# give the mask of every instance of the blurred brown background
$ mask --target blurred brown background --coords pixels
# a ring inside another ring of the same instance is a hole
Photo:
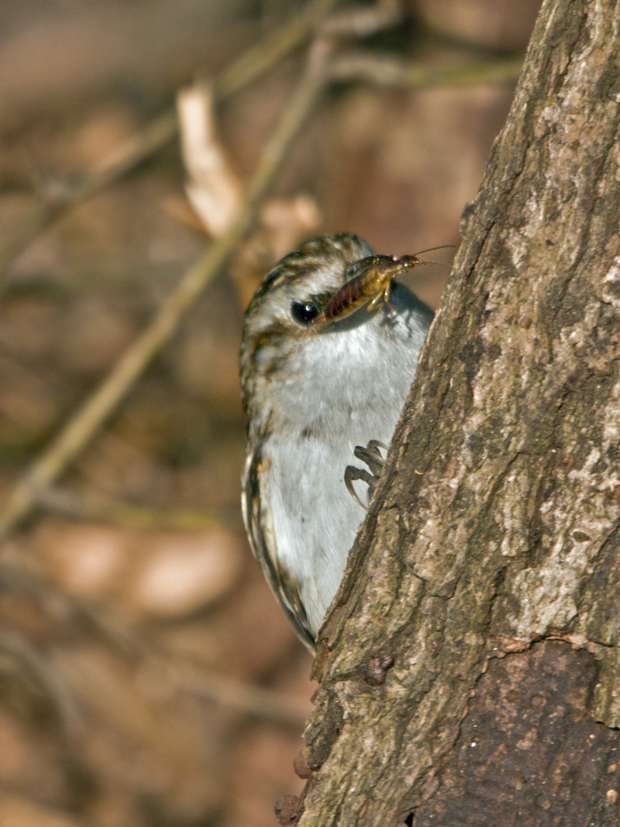
[[[5,542],[0,561],[0,827],[124,826],[265,827],[274,823],[273,802],[303,785],[291,769],[312,693],[310,656],[297,641],[258,572],[242,531],[238,501],[244,437],[237,371],[243,301],[273,260],[310,234],[356,231],[381,253],[401,254],[458,242],[459,217],[481,181],[489,151],[510,105],[514,84],[489,81],[416,90],[353,81],[334,84],[299,134],[262,211],[260,224],[183,321],[181,328],[75,463],[43,498],[37,513]],[[304,6],[282,0],[90,0],[13,0],[0,5],[0,244],[11,240],[40,203],[49,204],[171,105],[180,86],[217,74]],[[0,493],[3,502],[17,480],[120,357],[210,240],[184,195],[186,171],[175,139],[93,198],[63,215],[3,269],[0,308]],[[539,3],[492,0],[422,0],[337,7],[393,16],[375,32],[344,34],[338,48],[441,67],[497,58],[526,46]],[[216,107],[219,145],[237,182],[245,184],[255,166],[264,141],[299,80],[306,54],[299,48],[258,79]],[[430,266],[415,274],[414,287],[425,300],[437,307],[448,268]]]

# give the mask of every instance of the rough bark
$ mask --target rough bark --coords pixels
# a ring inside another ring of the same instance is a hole
[[[313,714],[305,733],[305,759],[312,772],[296,817],[301,827],[421,825],[618,825],[620,819],[620,678],[620,267],[619,244],[620,188],[620,10],[616,1],[548,0],[543,5],[508,121],[494,148],[482,188],[464,220],[463,243],[423,357],[373,508],[358,538],[344,582],[324,631],[315,671],[320,682]]]

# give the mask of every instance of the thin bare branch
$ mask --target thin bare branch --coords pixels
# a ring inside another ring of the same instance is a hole
[[[457,66],[441,67],[424,63],[398,60],[388,56],[368,51],[352,51],[335,58],[331,63],[329,70],[330,80],[334,82],[365,82],[387,87],[418,88],[437,86],[465,86],[480,83],[499,83],[516,81],[520,73],[524,59],[522,55],[507,57],[494,57]]]
[[[324,63],[317,51],[313,49],[309,66],[284,110],[263,150],[262,157],[249,184],[243,204],[237,218],[223,235],[212,243],[205,254],[191,266],[145,330],[127,350],[106,378],[92,395],[66,424],[58,435],[14,488],[0,517],[0,539],[5,538],[15,526],[33,510],[41,491],[49,487],[88,443],[125,396],[157,352],[165,345],[177,329],[181,318],[223,266],[254,220],[258,207],[266,194],[282,161],[301,125],[317,102],[324,87]]]
[[[123,176],[173,138],[178,132],[176,109],[170,109],[148,125],[75,183],[64,187],[52,197],[35,206],[12,236],[0,248],[0,278],[6,278],[7,268],[24,249],[57,219]],[[363,81],[379,85],[410,88],[446,85],[453,86],[507,82],[517,79],[523,61],[523,57],[493,58],[462,67],[438,68],[416,63],[409,63],[381,55],[362,52],[344,55],[334,61],[329,78],[335,82]],[[214,82],[214,98],[222,101],[250,83],[309,38],[323,15],[334,5],[335,0],[318,0],[308,6],[305,13],[286,24],[249,50]],[[369,10],[363,15],[338,17],[324,26],[329,34],[359,33],[365,34],[395,22],[393,11],[388,7],[372,15]]]
[[[167,652],[163,655],[160,647],[156,651],[124,621],[98,606],[91,606],[64,592],[48,581],[42,580],[38,574],[4,565],[0,570],[0,581],[14,589],[31,594],[61,614],[64,622],[85,621],[99,637],[120,654],[142,668],[155,669],[159,678],[165,682],[171,691],[182,692],[216,703],[250,717],[269,721],[285,727],[302,728],[308,713],[307,705],[293,702],[286,696],[273,689],[258,686],[193,664],[186,658]],[[81,716],[78,703],[65,681],[52,662],[18,634],[6,631],[0,634],[0,674],[8,669],[19,669],[31,676],[53,704],[67,733],[72,734],[79,728]]]
[[[322,28],[322,33],[330,36],[364,38],[370,36],[398,24],[403,18],[403,11],[402,4],[396,0],[381,0],[374,6],[367,6],[349,7],[340,12],[335,14],[327,20]]]
[[[173,680],[177,687],[183,691],[237,710],[249,716],[270,721],[299,730],[303,727],[309,711],[304,705],[292,703],[289,697],[274,690],[251,685],[215,672],[175,663],[174,668],[177,675]]]
[[[67,593],[42,574],[24,565],[19,561],[6,562],[2,561],[0,565],[0,586],[8,592],[22,594],[36,601],[37,605],[59,625],[75,623],[87,628],[128,658],[137,658],[142,656],[142,644],[124,622],[98,605],[91,605]]]
[[[0,277],[6,277],[6,269],[27,246],[58,218],[120,178],[174,138],[178,130],[176,108],[172,107],[131,138],[75,183],[64,186],[61,190],[32,209],[15,232],[0,247]],[[214,95],[217,100],[224,100],[250,83],[308,40],[337,0],[314,0],[305,7],[302,13],[269,34],[257,44],[251,47],[237,60],[214,80]]]
[[[123,501],[83,494],[63,488],[53,487],[40,492],[37,498],[37,504],[50,512],[73,519],[103,522],[130,528],[168,530],[196,530],[222,526],[228,526],[234,529],[242,528],[238,508],[233,514],[222,510],[212,511],[183,508],[169,508],[165,509],[139,505]]]
[[[80,723],[80,717],[76,703],[68,689],[46,657],[41,653],[29,642],[20,635],[5,630],[0,635],[0,674],[14,667],[10,666],[11,662],[18,664],[21,669],[30,676],[45,694],[53,706],[63,727],[67,733],[75,733]]]

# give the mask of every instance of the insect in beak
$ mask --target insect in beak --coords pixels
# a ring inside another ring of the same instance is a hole
[[[395,314],[389,299],[393,279],[407,270],[425,263],[415,255],[409,255],[398,258],[381,255],[373,255],[353,263],[347,270],[348,279],[330,299],[324,309],[312,322],[314,326],[342,320],[367,303],[367,312],[374,310],[380,302],[389,308],[391,316]]]
[[[329,300],[323,311],[312,321],[312,326],[316,326],[342,320],[367,303],[367,312],[373,311],[381,301],[389,310],[392,319],[396,313],[389,300],[393,280],[404,272],[420,265],[438,263],[425,261],[417,255],[404,255],[400,257],[373,255],[357,261],[350,265],[347,271],[348,279]],[[444,247],[434,247],[422,252],[430,252]]]

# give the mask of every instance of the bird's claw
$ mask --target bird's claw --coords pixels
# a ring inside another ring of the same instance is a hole
[[[344,478],[347,489],[351,495],[363,509],[367,511],[367,506],[361,500],[354,488],[353,481],[360,480],[367,483],[369,490],[369,499],[371,498],[386,460],[381,456],[380,449],[387,451],[387,447],[383,442],[372,440],[365,446],[356,446],[353,455],[367,465],[370,470],[362,469],[352,466],[346,466]]]

